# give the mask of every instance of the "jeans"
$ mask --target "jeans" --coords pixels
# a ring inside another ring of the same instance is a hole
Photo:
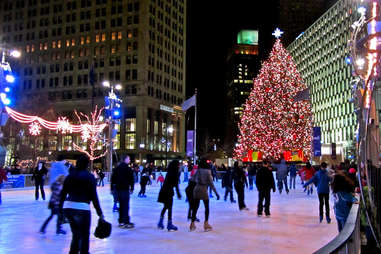
[[[346,219],[342,218],[337,218],[336,216],[338,228],[339,233],[340,232],[341,232],[345,225]]]
[[[44,184],[44,180],[37,180],[36,178],[35,183],[35,199],[38,200],[39,198],[39,188],[41,192],[42,199],[45,200]]]
[[[184,172],[184,182],[188,182],[189,178],[188,177],[188,172]]]
[[[104,178],[100,178],[98,182],[98,186],[102,186],[103,188],[104,184]]]
[[[230,194],[230,201],[233,202],[234,200],[233,195],[233,191],[231,187],[226,187],[225,190],[225,194],[224,199],[226,202],[228,194]]]
[[[253,187],[255,176],[250,175],[248,176],[249,186],[250,190],[253,190]]]
[[[318,194],[319,200],[319,210],[320,220],[324,219],[323,218],[323,207],[325,204],[326,217],[327,221],[330,220],[330,215],[329,198],[329,193],[320,193]]]
[[[64,209],[65,216],[66,216],[69,222],[72,233],[72,239],[69,254],[89,254],[89,241],[90,233],[91,215],[90,211],[85,210],[69,209]]]
[[[264,207],[265,209],[265,213],[266,215],[270,215],[270,210],[271,194],[271,190],[263,190],[258,192],[258,202],[257,213],[258,215],[262,215],[263,209],[263,201],[265,201]]]
[[[279,193],[281,193],[283,189],[283,184],[284,184],[286,192],[290,192],[289,191],[287,183],[287,178],[284,179],[278,180],[277,181],[277,182]]]
[[[45,232],[45,230],[50,221],[53,217],[55,215],[57,215],[57,221],[56,228],[56,232],[59,232],[60,228],[61,230],[62,220],[62,216],[59,212],[58,209],[54,208],[52,209],[51,210],[51,214],[45,221],[42,226],[40,230],[40,232]]]
[[[126,223],[124,224],[130,223],[129,210],[129,206],[130,194],[129,190],[117,190],[117,194],[119,202],[119,220],[118,218],[119,223]]]
[[[293,189],[291,188],[295,189],[296,176],[290,176],[290,189]]]
[[[244,185],[242,184],[235,184],[234,186],[236,190],[238,197],[238,202],[239,208],[240,210],[246,207],[244,200]]]

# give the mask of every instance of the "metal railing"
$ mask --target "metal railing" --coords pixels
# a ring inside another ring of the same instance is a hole
[[[360,253],[361,249],[360,221],[360,204],[353,204],[343,230],[331,241],[323,247],[315,252],[313,254],[325,254],[332,253],[337,254],[351,254]]]

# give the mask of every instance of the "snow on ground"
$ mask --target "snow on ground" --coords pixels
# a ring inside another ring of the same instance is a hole
[[[291,190],[289,194],[272,193],[271,218],[256,217],[257,191],[246,190],[246,204],[251,210],[247,212],[239,212],[237,204],[232,204],[223,200],[224,191],[219,181],[216,185],[222,200],[211,199],[210,208],[211,212],[209,221],[214,230],[210,232],[203,232],[204,207],[201,201],[198,216],[201,220],[195,232],[189,232],[189,223],[187,219],[188,203],[185,202],[185,191],[186,183],[181,183],[182,200],[174,199],[173,223],[179,227],[179,231],[175,232],[162,231],[157,229],[157,224],[162,207],[161,203],[156,202],[159,189],[157,183],[147,187],[147,198],[137,198],[140,187],[137,183],[130,204],[131,221],[135,223],[135,230],[119,229],[117,225],[118,213],[112,213],[112,198],[108,185],[98,188],[101,206],[106,219],[114,225],[111,237],[103,240],[97,239],[93,235],[98,219],[94,209],[92,209],[92,219],[90,245],[90,252],[94,254],[149,253],[185,253],[210,254],[278,253],[311,253],[327,243],[337,234],[337,226],[332,207],[333,203],[331,199],[331,212],[332,224],[319,223],[318,208],[318,200],[315,189],[313,196],[308,196],[304,193],[300,183],[297,183],[297,190]],[[55,231],[56,217],[51,221],[44,236],[38,233],[39,228],[51,212],[46,208],[49,201],[34,201],[34,190],[2,191],[3,203],[0,207],[0,254],[24,254],[36,253],[43,254],[68,253],[71,239],[71,232],[67,223],[63,227],[69,234],[56,236]],[[47,200],[51,197],[47,190]]]

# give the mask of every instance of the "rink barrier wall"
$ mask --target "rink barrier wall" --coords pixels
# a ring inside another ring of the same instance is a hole
[[[361,253],[361,246],[360,223],[360,204],[353,204],[343,230],[331,241],[320,249],[313,253],[316,254],[356,254]]]

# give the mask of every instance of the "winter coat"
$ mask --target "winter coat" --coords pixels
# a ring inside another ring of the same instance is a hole
[[[135,184],[133,171],[132,170],[125,162],[121,162],[115,169],[114,167],[111,178],[111,185],[110,183],[111,188],[115,188],[115,190],[119,191],[123,191],[128,190],[132,192],[134,189],[134,184]]]
[[[213,180],[210,169],[199,168],[193,177],[194,177],[196,183],[197,183],[194,189],[193,194],[194,199],[203,200],[208,200],[209,198],[208,191],[208,187],[211,187],[213,191],[217,194],[217,191],[213,183]]]
[[[330,190],[329,189],[329,184],[332,180],[332,178],[328,175],[328,171],[325,169],[321,169],[323,170],[320,170],[308,181],[304,184],[304,187],[308,186],[309,184],[314,183],[317,185],[317,190],[318,194],[329,194]]]
[[[32,180],[36,181],[37,182],[42,182],[40,181],[45,180],[45,178],[48,172],[47,168],[44,166],[42,166],[40,170],[37,166],[35,169],[33,173]]]
[[[238,168],[233,168],[233,175],[234,185],[237,186],[241,186],[248,185],[246,175],[244,171],[241,167],[236,167]]]
[[[251,176],[255,176],[256,175],[257,169],[255,165],[251,165],[250,167],[249,165],[248,171],[248,175]]]
[[[56,180],[58,176],[62,175],[66,176],[69,174],[69,167],[64,164],[67,162],[63,161],[56,161],[51,164],[50,173],[50,178],[49,182],[51,186]],[[71,170],[70,172],[72,172],[76,169],[74,167],[70,165]]]
[[[334,207],[335,215],[337,219],[341,219],[346,220],[348,216],[353,203],[357,201],[357,200],[351,193],[342,191],[344,192],[340,192],[334,193],[334,200],[335,198]]]
[[[313,177],[315,173],[315,171],[312,166],[311,168],[310,166],[310,168],[305,167],[302,169],[298,171],[300,172],[298,172],[301,177],[303,181],[307,181]]]
[[[4,183],[3,182],[8,180],[7,178],[7,174],[5,170],[1,168],[0,169],[0,184]]]
[[[288,167],[289,174],[290,172],[290,177],[296,177],[297,173],[297,170],[295,165],[293,164]]]
[[[278,180],[282,180],[287,179],[288,172],[287,165],[286,165],[284,160],[283,159],[279,165],[277,165],[276,178]]]
[[[147,184],[149,181],[150,180],[148,175],[145,173],[141,176],[140,183],[142,185],[147,185]]]
[[[179,176],[178,172],[171,171],[167,173],[162,187],[160,190],[158,198],[158,202],[163,203],[168,203],[172,198],[173,200],[174,192],[173,188],[176,188],[177,195],[180,196],[179,188],[178,183],[179,185]]]
[[[51,186],[51,197],[49,203],[49,209],[58,209],[59,207],[60,197],[63,186],[62,184],[57,181],[55,181]]]
[[[232,188],[233,186],[233,179],[232,172],[231,170],[227,170],[225,174],[223,175],[222,182],[222,187],[224,188],[228,188],[226,187]]]
[[[272,171],[269,168],[265,167],[261,167],[258,171],[256,177],[256,184],[258,191],[262,192],[263,191],[270,191],[271,189],[275,190],[275,183]]]
[[[193,192],[195,187],[197,183],[195,181],[194,177],[193,177],[189,180],[188,185],[185,190],[187,199],[189,201],[193,200]]]

